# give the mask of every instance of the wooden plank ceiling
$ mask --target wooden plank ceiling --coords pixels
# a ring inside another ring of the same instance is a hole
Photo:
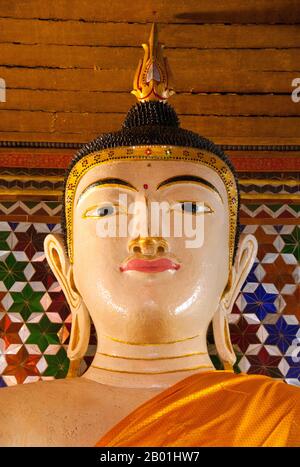
[[[300,145],[300,105],[291,101],[292,80],[300,76],[300,0],[217,0],[136,1],[106,0],[97,1],[63,0],[34,1],[0,0],[0,77],[5,79],[7,88],[6,103],[0,103],[0,141],[69,142],[86,142],[101,133],[118,129],[128,108],[135,103],[135,98],[130,94],[134,73],[143,51],[140,45],[148,40],[152,21],[159,23],[160,41],[166,45],[165,51],[174,75],[174,83],[177,94],[169,100],[178,112],[183,126],[198,132],[220,144],[239,145]]]

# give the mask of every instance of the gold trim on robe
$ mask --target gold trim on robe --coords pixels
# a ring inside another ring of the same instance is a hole
[[[162,392],[139,407],[126,417],[102,437],[96,446],[117,447],[148,446],[159,447],[185,447],[220,446],[239,447],[271,447],[300,446],[300,388],[262,375],[235,374],[231,371],[210,371],[195,374],[184,379]]]

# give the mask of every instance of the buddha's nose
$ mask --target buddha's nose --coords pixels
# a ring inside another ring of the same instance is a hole
[[[169,249],[167,241],[161,237],[138,237],[138,238],[131,240],[128,245],[128,249],[130,254],[138,253],[151,256],[160,255],[167,253]]]

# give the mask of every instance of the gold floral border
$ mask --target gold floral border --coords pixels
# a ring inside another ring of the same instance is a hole
[[[69,259],[73,264],[73,215],[75,194],[78,184],[81,179],[90,169],[101,164],[116,161],[128,160],[132,161],[153,160],[182,160],[200,163],[208,167],[217,172],[225,185],[228,197],[228,207],[230,215],[229,248],[229,265],[231,266],[233,259],[238,209],[238,191],[234,176],[230,169],[224,161],[216,155],[207,151],[191,148],[176,146],[148,145],[150,146],[122,147],[101,150],[87,155],[83,157],[74,165],[69,174],[66,185],[65,198],[65,211],[67,235],[67,242]]]

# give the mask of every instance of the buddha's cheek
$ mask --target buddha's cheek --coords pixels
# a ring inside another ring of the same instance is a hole
[[[229,269],[228,228],[228,224],[220,218],[206,223],[204,231],[204,241],[202,246],[198,248],[186,248],[181,245],[181,250],[182,266],[174,278],[173,283],[169,290],[168,296],[169,300],[167,305],[176,322],[183,328],[187,326],[198,330],[202,327],[208,325],[212,318],[220,302],[221,297],[228,281]]]

